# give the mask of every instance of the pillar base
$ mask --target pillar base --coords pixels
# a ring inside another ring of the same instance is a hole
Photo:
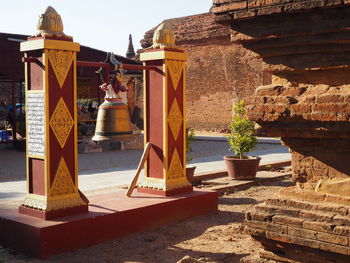
[[[188,193],[166,198],[160,198],[153,195],[143,194],[135,191],[130,198],[126,197],[125,191],[113,192],[101,195],[90,196],[89,212],[80,214],[67,216],[58,220],[44,220],[19,213],[18,209],[0,209],[0,245],[14,249],[37,257],[42,258],[72,250],[86,247],[130,234],[147,230],[151,228],[161,226],[188,218],[215,212],[218,206],[217,199],[217,192],[211,191],[196,190]]]
[[[193,187],[190,185],[185,187],[169,190],[165,190],[167,191],[157,189],[140,187],[138,188],[138,192],[143,193],[158,195],[163,196],[171,196],[179,194],[188,193],[193,191]]]
[[[19,213],[27,215],[46,220],[49,220],[57,218],[62,217],[83,213],[87,213],[88,211],[88,205],[84,205],[73,207],[58,210],[46,211],[24,206],[23,205],[19,207]]]

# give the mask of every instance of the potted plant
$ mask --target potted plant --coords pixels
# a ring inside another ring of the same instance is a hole
[[[244,154],[254,149],[257,143],[257,138],[254,134],[254,123],[247,118],[247,111],[245,107],[244,101],[241,100],[233,106],[232,112],[233,110],[232,120],[229,127],[230,131],[228,138],[230,146],[229,150],[235,152],[236,156],[224,156],[225,163],[228,170],[229,177],[236,179],[250,179],[255,178],[258,168],[261,157],[257,157],[247,156]]]
[[[191,162],[192,160],[192,156],[191,158],[189,154],[192,150],[191,145],[193,141],[195,136],[195,133],[194,129],[187,127],[186,130],[186,163],[187,164]],[[186,174],[187,179],[192,183],[193,182],[193,178],[196,167],[197,166],[187,166],[186,164]]]

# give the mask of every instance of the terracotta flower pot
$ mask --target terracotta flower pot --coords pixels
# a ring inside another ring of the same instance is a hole
[[[259,163],[261,159],[260,157],[248,157],[245,159],[239,159],[238,157],[232,156],[224,156],[224,160],[228,171],[229,177],[233,178],[234,179],[253,179],[257,176],[256,175],[259,165]]]
[[[191,166],[193,167],[186,167],[186,176],[189,182],[192,183],[193,183],[194,171],[195,173],[196,166]]]

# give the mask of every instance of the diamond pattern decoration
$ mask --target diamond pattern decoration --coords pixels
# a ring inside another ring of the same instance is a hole
[[[179,178],[183,177],[183,167],[181,163],[179,155],[177,149],[175,149],[173,153],[168,172],[168,178],[171,179]]]
[[[174,138],[176,140],[178,136],[179,132],[183,122],[183,116],[180,109],[178,104],[176,98],[175,98],[171,107],[168,118],[168,122]]]
[[[55,175],[54,181],[51,188],[51,195],[54,196],[68,194],[74,193],[74,184],[65,161],[63,157],[62,157]]]
[[[63,99],[61,97],[60,99],[49,122],[52,129],[62,148],[63,148],[65,144],[71,130],[74,124],[74,121]]]
[[[66,78],[74,57],[74,52],[72,51],[56,50],[52,49],[48,50],[48,57],[50,61],[61,89],[63,85]]]
[[[172,81],[174,89],[176,90],[178,86],[179,81],[181,76],[182,70],[183,72],[183,63],[182,61],[174,60],[167,60],[167,66],[168,66]]]

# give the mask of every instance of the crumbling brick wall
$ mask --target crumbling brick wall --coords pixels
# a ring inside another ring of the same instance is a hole
[[[263,84],[262,62],[256,54],[239,46],[232,45],[230,37],[231,30],[221,25],[215,23],[213,14],[203,14],[166,20],[164,21],[174,32],[177,46],[185,50],[189,55],[189,60],[187,66],[187,116],[190,126],[198,130],[217,131],[226,130],[231,118],[231,112],[232,102],[237,99],[243,99],[248,96],[252,95],[256,87]],[[156,27],[146,33],[141,43],[144,48],[149,47],[152,43],[153,33]]]

